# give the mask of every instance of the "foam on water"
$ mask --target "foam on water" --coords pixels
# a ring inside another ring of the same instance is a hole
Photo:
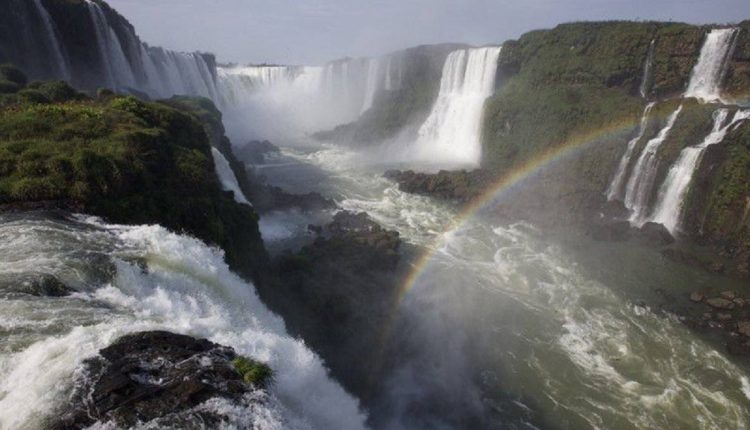
[[[44,243],[44,236],[53,231],[69,235],[68,240],[60,241],[56,250],[46,250],[66,262],[77,259],[67,250],[86,250],[85,244],[116,244],[116,276],[112,281],[89,289],[76,297],[47,302],[49,306],[58,308],[60,315],[58,334],[40,337],[30,336],[26,342],[18,341],[11,351],[0,354],[0,428],[37,428],[44,417],[58,407],[71,387],[72,374],[82,360],[126,333],[143,330],[164,329],[206,338],[235,348],[238,352],[268,363],[277,372],[272,394],[277,401],[279,411],[262,411],[285,428],[302,428],[339,429],[364,428],[364,417],[355,400],[330,378],[317,356],[298,341],[289,337],[280,318],[268,311],[258,298],[253,287],[228,270],[220,251],[208,247],[196,239],[171,233],[158,226],[124,227],[103,224],[88,218],[78,226],[58,221],[43,221],[45,231],[26,230],[37,243]],[[40,316],[33,307],[25,306],[24,300],[7,298],[2,301],[18,319],[34,320]],[[133,257],[146,258],[148,273],[124,261]],[[3,255],[16,251],[0,244],[0,251]],[[21,328],[32,335],[36,327]],[[17,226],[3,224],[0,229],[12,229]],[[75,308],[67,306],[71,300],[78,304]],[[279,428],[269,425],[261,428]]]

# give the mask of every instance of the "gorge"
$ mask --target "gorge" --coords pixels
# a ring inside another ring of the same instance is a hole
[[[92,428],[423,429],[501,428],[514,429],[721,429],[750,427],[750,21],[724,25],[616,21],[570,23],[479,46],[451,43],[418,46],[370,57],[336,59],[320,65],[227,64],[207,53],[174,51],[146,44],[127,20],[103,0],[9,0],[0,7],[0,329],[0,429]]]

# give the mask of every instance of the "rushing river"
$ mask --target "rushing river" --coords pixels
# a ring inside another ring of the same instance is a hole
[[[456,209],[426,197],[405,194],[381,175],[386,166],[366,164],[353,153],[334,147],[287,149],[259,169],[270,181],[293,191],[320,191],[335,198],[344,209],[367,212],[385,227],[399,231],[405,241],[433,252],[393,313],[393,325],[384,328],[382,345],[373,345],[372,354],[397,354],[396,365],[388,370],[366,412],[328,376],[321,361],[299,341],[287,336],[282,319],[269,312],[256,296],[253,286],[228,271],[219,251],[156,226],[131,227],[108,225],[94,218],[38,213],[0,217],[0,428],[36,428],[63,405],[79,362],[127,332],[164,329],[208,338],[270,363],[279,375],[262,413],[235,405],[209,405],[218,408],[233,408],[230,427],[347,429],[362,427],[368,413],[372,425],[381,428],[461,428],[467,425],[496,428],[629,429],[740,429],[750,425],[750,383],[748,369],[725,355],[721,346],[689,330],[673,315],[653,309],[665,289],[682,298],[693,289],[740,288],[727,281],[665,261],[658,254],[631,245],[552,239],[528,223],[505,224],[477,216],[450,229]],[[329,214],[308,215],[288,212],[267,215],[260,226],[271,247],[294,247],[309,239],[305,227],[311,221],[322,222]],[[19,293],[15,287],[43,273],[53,274],[79,291],[68,297],[36,297]],[[410,351],[400,358],[399,347]]]
[[[635,429],[712,429],[747,428],[750,424],[750,374],[746,365],[726,355],[720,343],[691,331],[673,314],[659,309],[660,303],[673,310],[678,303],[688,306],[686,296],[694,290],[742,289],[742,284],[673,263],[654,251],[633,244],[596,242],[578,236],[553,238],[524,221],[507,225],[479,215],[451,228],[456,209],[428,198],[401,193],[395,184],[381,177],[387,166],[366,164],[356,154],[334,147],[284,150],[283,155],[260,169],[271,181],[296,191],[319,191],[333,196],[345,210],[365,211],[385,227],[399,231],[405,241],[431,249],[432,255],[394,313],[397,321],[387,334],[394,345],[410,344],[413,349],[382,385],[381,398],[372,405],[375,423],[386,428],[451,428],[469,422],[494,428]]]

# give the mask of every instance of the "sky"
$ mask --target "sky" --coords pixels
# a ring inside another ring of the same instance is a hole
[[[750,0],[106,0],[130,21],[143,41],[175,50],[214,52],[220,62],[294,64],[320,64],[335,58],[377,55],[420,44],[447,42],[461,42],[475,45],[498,44],[517,37],[529,30],[551,27],[561,22],[612,19],[678,21],[693,23],[727,23],[750,19]]]

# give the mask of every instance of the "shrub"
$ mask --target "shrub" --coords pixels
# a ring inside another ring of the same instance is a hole
[[[243,356],[239,356],[233,360],[232,363],[237,371],[243,378],[245,382],[260,388],[265,388],[272,382],[273,376],[273,370],[267,365]]]
[[[18,92],[18,97],[21,102],[33,103],[37,103],[41,104],[50,102],[49,98],[45,94],[38,90],[32,89],[23,89]]]
[[[26,85],[28,81],[26,76],[20,69],[15,66],[11,64],[2,64],[0,67],[0,79],[9,81],[14,83],[22,87]]]
[[[21,87],[18,84],[8,80],[2,79],[0,79],[0,94],[11,94],[15,93],[19,91]]]

